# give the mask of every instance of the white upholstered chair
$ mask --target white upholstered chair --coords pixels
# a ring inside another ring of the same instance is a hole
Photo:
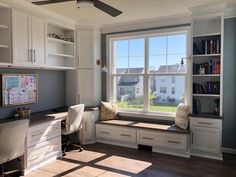
[[[71,145],[75,146],[80,149],[78,150],[81,151],[83,150],[81,146],[76,144],[71,144],[70,141],[70,135],[79,131],[82,127],[82,120],[84,109],[84,104],[80,104],[78,105],[70,106],[69,108],[67,117],[64,123],[64,127],[62,123],[62,136],[66,137],[66,139],[65,143],[63,143],[64,148],[63,149],[63,156],[67,155],[66,154],[67,148]]]
[[[1,164],[0,175],[4,176],[3,175],[3,168],[2,164],[9,161],[17,158],[23,155],[24,155],[25,147],[25,140],[29,124],[29,120],[27,119],[21,119],[23,120],[19,120],[2,123],[0,125],[0,166]]]

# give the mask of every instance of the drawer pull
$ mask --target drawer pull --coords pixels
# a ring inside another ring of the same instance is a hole
[[[110,132],[104,131],[100,131],[100,133],[105,134],[110,134]]]
[[[39,135],[43,134],[41,131],[40,133],[31,135],[31,137],[39,136]]]
[[[197,122],[200,124],[208,125],[212,125],[212,123],[202,122]]]
[[[181,142],[173,141],[169,140],[168,143],[179,144],[181,144]]]
[[[121,136],[126,137],[131,137],[131,135],[127,134],[120,134]]]
[[[150,140],[154,140],[154,138],[146,137],[142,137],[143,139]]]

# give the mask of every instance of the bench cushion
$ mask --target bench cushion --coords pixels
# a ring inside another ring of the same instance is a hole
[[[99,124],[103,124],[112,125],[121,126],[137,128],[148,129],[152,130],[165,131],[169,132],[178,133],[189,134],[190,132],[189,130],[185,130],[177,127],[173,125],[165,125],[161,124],[147,123],[134,121],[118,120],[110,120],[106,121],[100,121],[96,123]]]

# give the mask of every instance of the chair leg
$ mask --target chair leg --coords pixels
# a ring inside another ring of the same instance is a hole
[[[74,146],[78,148],[80,153],[82,150],[83,152],[83,149],[80,145],[76,144],[71,144]]]
[[[0,164],[0,177],[4,177],[4,173],[3,164]]]
[[[66,153],[65,153],[67,149],[70,144],[69,139],[69,135],[66,135],[66,144],[63,150],[62,155],[62,156],[66,156]]]

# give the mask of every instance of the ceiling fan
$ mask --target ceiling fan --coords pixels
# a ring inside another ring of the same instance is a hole
[[[122,12],[119,10],[115,8],[108,5],[109,4],[104,3],[99,0],[76,0],[78,5],[78,8],[82,7],[84,5],[92,5],[97,8],[114,17],[115,17],[121,14]],[[71,1],[75,1],[73,0],[45,0],[43,1],[38,1],[32,2],[33,4],[38,5],[44,5],[56,3],[66,2]]]

